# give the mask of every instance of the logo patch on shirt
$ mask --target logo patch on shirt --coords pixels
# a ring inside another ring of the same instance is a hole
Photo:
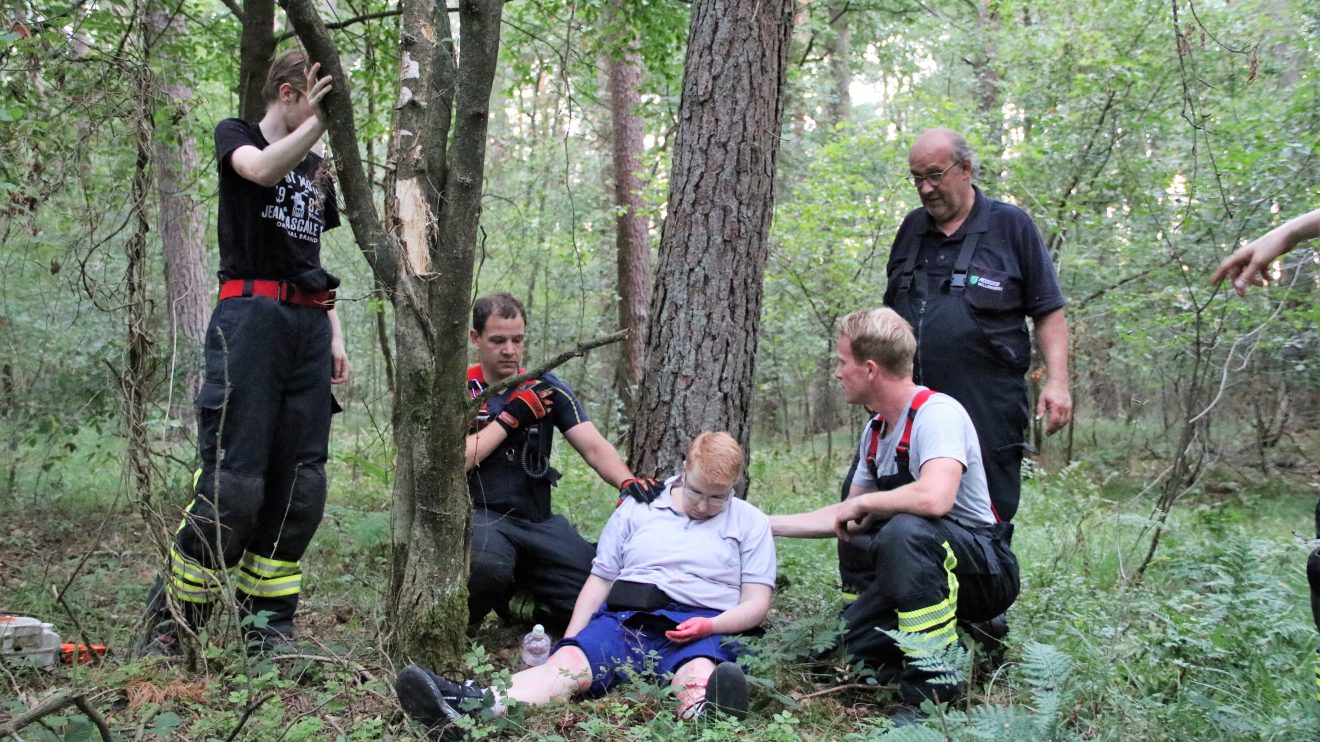
[[[979,287],[986,290],[995,291],[1003,291],[1002,283],[976,275],[972,275],[968,277],[970,285]]]

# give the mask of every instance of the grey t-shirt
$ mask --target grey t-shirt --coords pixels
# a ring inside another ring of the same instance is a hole
[[[996,520],[991,507],[986,477],[976,431],[964,408],[949,395],[935,393],[921,406],[914,419],[909,451],[909,471],[914,478],[919,478],[921,466],[933,458],[950,458],[961,463],[964,470],[954,504],[948,516],[965,526],[976,527],[995,524]],[[875,458],[879,476],[897,474],[895,453],[902,431],[902,425],[889,425],[879,442]],[[865,464],[873,431],[869,424],[863,432],[860,447],[861,464],[857,468],[851,483],[867,491],[875,490],[878,484]],[[899,419],[905,421],[911,405],[911,398]]]
[[[591,573],[609,581],[626,580],[657,585],[677,602],[723,611],[738,605],[743,583],[775,585],[776,553],[767,515],[745,501],[733,497],[719,514],[706,520],[694,520],[674,509],[670,488],[676,477],[667,481],[664,492],[648,506],[628,498],[615,510],[601,534]]]

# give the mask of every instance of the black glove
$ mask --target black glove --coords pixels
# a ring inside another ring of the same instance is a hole
[[[618,504],[621,504],[626,497],[631,497],[640,504],[649,504],[659,496],[664,488],[664,484],[652,478],[638,478],[634,477],[624,481],[620,487]]]
[[[552,396],[555,390],[551,383],[544,381],[528,381],[513,393],[495,420],[509,432],[534,425],[548,414],[552,406]]]

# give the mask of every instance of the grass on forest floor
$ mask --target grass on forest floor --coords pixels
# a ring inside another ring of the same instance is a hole
[[[1039,474],[1027,486],[1014,544],[1023,567],[1023,595],[1011,612],[1009,663],[992,677],[975,677],[965,710],[953,710],[924,730],[886,739],[1319,739],[1310,657],[1316,640],[1307,607],[1304,571],[1315,497],[1314,482],[1292,475],[1264,479],[1225,468],[1212,494],[1198,493],[1179,503],[1151,566],[1139,583],[1131,579],[1148,534],[1150,496],[1136,497],[1143,482],[1107,460]],[[388,453],[337,454],[330,464],[331,502],[310,553],[299,632],[313,641],[303,656],[275,662],[250,660],[219,641],[235,632],[231,619],[213,622],[214,640],[192,668],[133,661],[126,656],[158,557],[135,504],[122,494],[112,452],[84,445],[49,468],[24,467],[0,507],[0,611],[42,617],[73,642],[81,635],[112,647],[105,664],[39,671],[0,665],[0,726],[58,689],[77,688],[121,739],[229,739],[268,740],[421,738],[398,710],[389,684],[397,664],[382,651],[389,529]],[[857,688],[847,675],[816,676],[792,657],[837,626],[838,597],[833,542],[778,540],[781,584],[751,671],[755,684],[752,715],[744,724],[677,722],[661,688],[639,684],[598,699],[517,714],[495,732],[500,738],[698,739],[868,739],[886,735],[887,689]],[[769,444],[755,448],[751,502],[772,513],[815,507],[836,497],[846,454],[837,435],[833,461],[819,442],[790,449]],[[579,461],[566,455],[555,502],[593,539],[612,509],[614,497]],[[511,666],[524,626],[502,626],[491,618],[477,637],[463,674]],[[90,720],[70,706],[20,731],[22,739],[96,739]],[[173,486],[182,493],[189,478],[180,465]]]

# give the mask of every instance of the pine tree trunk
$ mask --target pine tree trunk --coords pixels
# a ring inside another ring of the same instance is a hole
[[[828,124],[834,126],[845,122],[849,119],[851,111],[850,89],[852,80],[851,69],[851,31],[849,25],[850,15],[849,2],[832,2],[829,8],[831,29],[833,33],[829,46],[829,71],[833,89],[827,110]]]
[[[747,447],[765,265],[793,7],[793,0],[696,0],[692,10],[666,220],[661,241],[656,291],[652,301],[645,375],[628,443],[633,471],[649,474],[676,471],[693,436],[705,430],[727,430]]]
[[[212,296],[206,274],[205,245],[205,210],[192,191],[190,178],[201,170],[197,144],[183,127],[158,128],[154,132],[154,161],[157,189],[160,200],[159,225],[164,263],[166,309],[170,318],[171,346],[176,368],[184,380],[183,389],[175,392],[170,414],[187,430],[195,425],[194,397],[202,385],[201,354]],[[169,89],[172,100],[185,101],[191,98],[189,89],[180,83]]]
[[[639,38],[633,31],[631,37],[622,43],[620,52],[608,59],[614,182],[614,204],[616,211],[617,280],[619,328],[634,328],[634,335],[622,344],[622,359],[616,370],[615,388],[626,409],[632,406],[635,387],[641,381],[646,343],[646,333],[652,289],[652,276],[649,233],[650,223],[642,199],[641,160],[644,149],[643,121],[639,113],[642,70]],[[615,0],[616,9],[623,0]]]

